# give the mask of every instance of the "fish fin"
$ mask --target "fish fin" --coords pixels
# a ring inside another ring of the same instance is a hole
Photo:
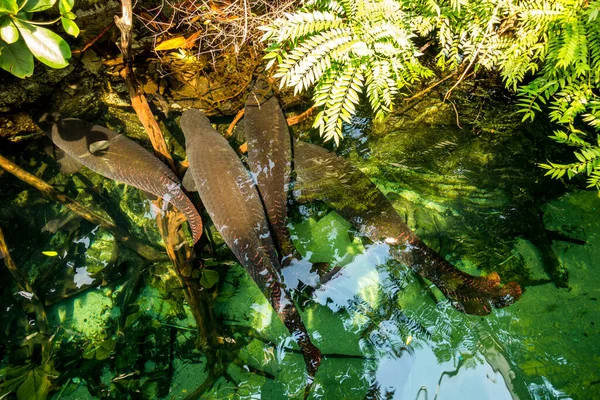
[[[188,169],[184,175],[182,182],[183,187],[189,192],[197,191],[196,184],[190,169]]]
[[[94,142],[89,145],[88,150],[90,155],[98,156],[102,153],[107,151],[114,141],[115,142],[121,135],[119,134],[110,139],[106,140],[101,140]]]
[[[56,146],[54,152],[59,169],[60,172],[66,174],[73,174],[79,171],[83,165],[76,159],[68,155],[64,151],[57,147]]]

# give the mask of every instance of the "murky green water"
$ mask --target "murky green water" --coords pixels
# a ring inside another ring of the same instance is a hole
[[[596,191],[572,190],[565,194],[561,184],[546,181],[534,163],[547,157],[545,135],[539,126],[519,126],[514,116],[499,106],[462,130],[455,125],[453,112],[438,105],[422,106],[403,118],[392,118],[381,126],[362,119],[347,132],[350,138],[338,151],[370,176],[412,228],[430,246],[459,268],[476,275],[497,271],[505,282],[517,280],[526,290],[519,302],[484,317],[468,316],[453,309],[438,290],[392,259],[387,245],[371,243],[354,232],[348,222],[322,204],[294,204],[290,209],[295,244],[305,258],[284,270],[285,282],[292,287],[299,282],[312,287],[297,299],[303,319],[324,357],[309,398],[336,399],[589,399],[600,398],[599,266],[600,262],[600,198]],[[18,288],[5,268],[0,269],[0,366],[8,398],[30,399],[48,392],[52,399],[132,398],[167,399],[199,398],[193,392],[211,377],[211,371],[220,371],[202,398],[302,398],[307,380],[303,358],[288,332],[244,270],[236,264],[216,232],[201,246],[207,267],[218,272],[216,285],[203,290],[210,294],[219,323],[215,328],[223,345],[204,353],[196,348],[196,327],[179,282],[167,269],[167,261],[147,262],[114,240],[110,233],[72,216],[63,206],[46,200],[36,191],[6,173],[0,175],[0,223],[16,263],[46,303],[53,354],[43,366],[36,320],[27,292]],[[108,181],[87,170],[71,178],[56,173],[54,164],[37,146],[0,148],[1,154],[15,156],[20,165],[84,204],[97,204],[140,239],[153,245],[160,242],[150,202],[135,189]],[[309,261],[343,267],[322,284]]]

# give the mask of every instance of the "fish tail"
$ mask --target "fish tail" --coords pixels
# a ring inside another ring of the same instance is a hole
[[[178,210],[182,212],[187,219],[191,229],[193,237],[193,243],[196,244],[202,235],[203,225],[202,220],[194,205],[181,189],[176,192],[176,194],[169,200]]]

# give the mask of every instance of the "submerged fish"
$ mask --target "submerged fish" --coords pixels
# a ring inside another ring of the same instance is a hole
[[[266,296],[288,329],[294,336],[303,351],[308,370],[314,374],[320,362],[321,353],[311,342],[297,310],[282,286],[278,271],[280,266],[259,195],[250,175],[235,152],[224,137],[212,127],[207,117],[200,110],[190,110],[183,113],[180,123],[186,139],[186,150],[189,162],[189,169],[184,180],[188,183],[191,174],[202,201],[214,224],[227,244]]]
[[[133,186],[151,194],[162,198],[172,204],[186,216],[192,231],[194,243],[198,241],[202,233],[202,223],[201,218],[192,203],[182,190],[179,180],[171,170],[156,157],[141,146],[125,136],[114,132],[106,128],[76,118],[62,118],[57,114],[45,114],[39,121],[40,126],[55,144],[59,148],[76,163],[84,165],[93,171],[108,178]]]
[[[255,83],[246,101],[244,118],[246,138],[248,145],[248,164],[257,184],[274,237],[274,241],[279,251],[280,258],[288,256],[293,252],[293,247],[287,227],[287,200],[291,169],[292,155],[291,139],[287,122],[278,101],[265,78],[259,77]]]
[[[390,245],[392,255],[399,261],[412,268],[415,272],[433,282],[451,302],[455,308],[468,314],[485,315],[491,313],[491,307],[501,308],[509,305],[519,299],[522,293],[521,287],[514,281],[501,286],[499,274],[493,273],[485,277],[472,276],[458,269],[441,257],[417,237],[404,222],[387,199],[369,178],[345,159],[318,146],[302,142],[296,142],[294,146],[294,163],[297,180],[295,184],[294,195],[302,201],[319,200],[323,201],[336,210],[359,230],[373,241],[382,241]]]

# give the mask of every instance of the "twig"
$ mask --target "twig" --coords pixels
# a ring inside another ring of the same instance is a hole
[[[299,115],[287,118],[287,122],[288,126],[292,126],[297,124],[311,117],[314,112],[315,112],[316,108],[312,105],[311,107]]]
[[[69,197],[59,192],[46,182],[27,172],[11,161],[0,155],[0,167],[4,169],[26,183],[34,187],[47,197],[63,204],[79,216],[92,223],[112,232],[120,241],[145,259],[152,260],[159,260],[164,258],[160,251],[152,247],[138,241],[116,225],[113,221],[103,216],[88,209]]]
[[[112,26],[113,26],[114,22],[112,22],[104,28],[95,38],[88,43],[81,49],[74,50],[73,49],[72,54],[79,54],[84,52],[92,46],[107,33]]]
[[[409,102],[427,93],[445,81],[456,75],[457,71],[455,71],[438,81],[431,85],[425,89],[410,97],[404,99],[405,102]]]
[[[462,81],[465,77],[467,73],[474,63],[479,53],[483,46],[488,35],[493,29],[493,21],[495,20],[497,11],[499,6],[499,3],[495,8],[491,17],[489,21],[488,26],[480,43],[476,50],[476,51],[473,55],[469,64],[465,69],[457,81],[448,91],[445,95],[443,101],[446,101],[450,97],[451,93]]]
[[[459,115],[457,109],[457,108],[454,102],[449,100],[452,105],[455,112],[457,126],[461,129],[463,129],[462,128],[459,121]]]
[[[238,112],[226,131],[225,137],[228,138],[232,136],[233,132],[234,129],[236,125],[241,119],[244,116],[245,110],[243,109]]]
[[[141,91],[136,88],[134,73],[131,63],[132,59],[130,52],[131,48],[132,8],[131,0],[122,0],[122,17],[115,16],[115,23],[121,32],[121,39],[120,48],[123,55],[123,61],[126,66],[120,73],[121,77],[125,80],[133,107],[140,121],[144,127],[155,150],[158,156],[166,162],[174,172],[176,170],[175,163],[167,148],[165,140],[160,128],[151,111],[146,98]]]

